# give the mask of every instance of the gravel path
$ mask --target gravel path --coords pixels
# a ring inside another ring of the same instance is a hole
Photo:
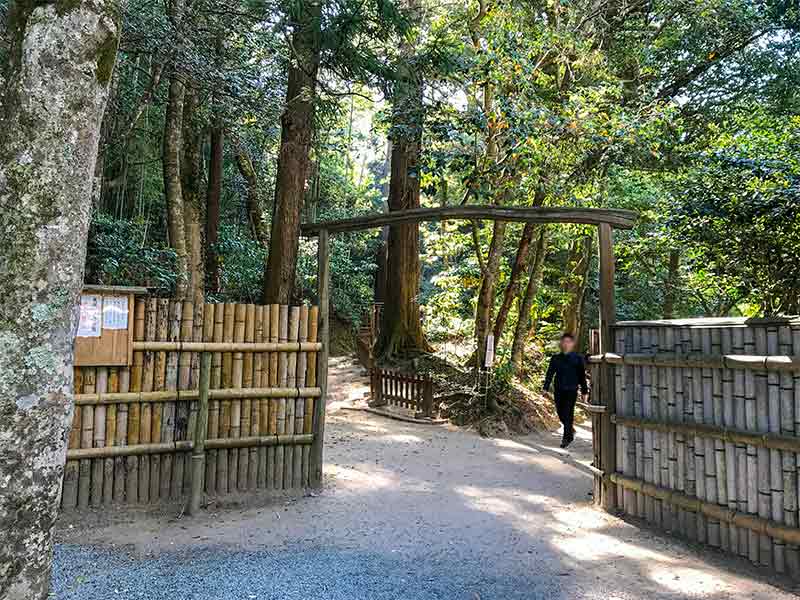
[[[57,600],[146,599],[150,600],[433,599],[474,600],[557,599],[644,599],[678,598],[787,600],[794,597],[788,584],[753,568],[749,563],[681,543],[594,510],[590,504],[591,476],[583,466],[591,447],[585,430],[569,455],[558,449],[556,435],[538,434],[514,441],[482,439],[469,432],[403,423],[361,413],[340,411],[329,416],[325,493],[316,497],[263,499],[248,506],[219,507],[191,520],[170,514],[122,513],[112,523],[86,520],[60,531],[55,563],[54,590]]]

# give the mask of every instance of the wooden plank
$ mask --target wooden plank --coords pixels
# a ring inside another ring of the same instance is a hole
[[[321,397],[317,400],[314,413],[314,438],[311,451],[310,480],[310,486],[317,488],[322,487],[322,478],[324,453],[324,433],[327,392],[327,380],[329,345],[329,300],[330,278],[329,233],[324,229],[319,232],[318,249],[318,274],[317,278],[319,307],[319,323],[318,327],[319,337],[323,345],[318,355],[317,366],[317,384],[322,390]]]
[[[616,313],[614,287],[615,259],[613,245],[613,234],[611,225],[601,223],[598,227],[598,236],[600,271],[599,280],[599,310],[600,352],[605,353],[614,351],[613,327],[616,320]],[[616,431],[609,417],[616,412],[614,389],[614,374],[611,366],[607,365],[600,369],[600,384],[603,390],[603,403],[610,411],[601,418],[601,469],[606,473],[616,473]],[[601,504],[607,511],[616,510],[616,491],[612,482],[604,481],[601,485]]]

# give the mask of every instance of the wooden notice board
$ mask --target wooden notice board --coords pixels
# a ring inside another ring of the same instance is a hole
[[[112,286],[85,286],[80,296],[80,320],[75,340],[74,359],[74,366],[128,366],[132,364],[134,299],[136,295],[147,294],[147,288]]]

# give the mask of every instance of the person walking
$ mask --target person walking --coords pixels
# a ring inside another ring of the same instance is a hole
[[[584,402],[588,393],[584,360],[582,356],[574,351],[575,339],[571,333],[564,333],[561,337],[559,342],[560,352],[551,357],[544,383],[544,391],[548,394],[552,383],[554,392],[553,396],[559,419],[563,426],[562,448],[568,447],[574,439],[574,411],[579,389]]]

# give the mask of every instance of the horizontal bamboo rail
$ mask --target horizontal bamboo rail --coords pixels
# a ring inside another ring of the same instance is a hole
[[[595,414],[605,414],[607,411],[607,407],[602,405],[591,404],[582,402],[577,402],[576,405],[587,412]]]
[[[454,206],[412,209],[367,215],[347,219],[301,224],[302,234],[312,236],[317,235],[323,230],[332,233],[361,230],[406,223],[460,219],[469,220],[487,219],[497,221],[546,223],[576,223],[596,225],[603,224],[622,229],[632,228],[638,216],[636,212],[620,209],[553,207],[548,208],[481,206]]]
[[[75,405],[81,405],[127,404],[144,402],[153,403],[179,401],[195,401],[199,399],[199,390],[184,390],[149,392],[106,393],[100,394],[75,394]],[[285,387],[279,388],[271,387],[269,388],[237,388],[215,389],[209,390],[209,399],[218,400],[256,398],[313,398],[321,396],[321,389],[317,387]]]
[[[800,438],[773,433],[754,433],[736,429],[690,422],[657,421],[635,417],[618,415],[612,415],[612,421],[620,425],[667,433],[671,432],[704,437],[708,437],[735,444],[744,444],[762,448],[767,448],[792,452],[800,452]]]
[[[748,369],[750,370],[788,372],[800,371],[800,356],[774,355],[767,356],[761,355],[741,355],[737,354],[717,355],[666,353],[649,354],[645,353],[629,353],[623,354],[607,353],[589,357],[589,362],[597,364],[631,365],[674,368]]]
[[[625,476],[615,472],[609,477],[613,483],[622,487],[692,512],[701,513],[710,518],[764,535],[779,539],[794,545],[800,545],[800,529],[783,525],[772,520],[745,513],[716,504],[703,501],[695,497],[652,484],[639,479]]]
[[[270,352],[316,352],[321,350],[323,344],[319,342],[197,342],[172,341],[133,341],[133,351],[188,352],[241,352],[245,353]]]
[[[172,442],[141,444],[126,446],[113,446],[73,449],[68,450],[67,460],[151,455],[192,451],[195,444],[189,440]],[[313,441],[313,434],[296,434],[294,435],[274,435],[233,438],[218,438],[206,440],[205,449],[222,449],[262,446],[291,445],[310,445]]]

